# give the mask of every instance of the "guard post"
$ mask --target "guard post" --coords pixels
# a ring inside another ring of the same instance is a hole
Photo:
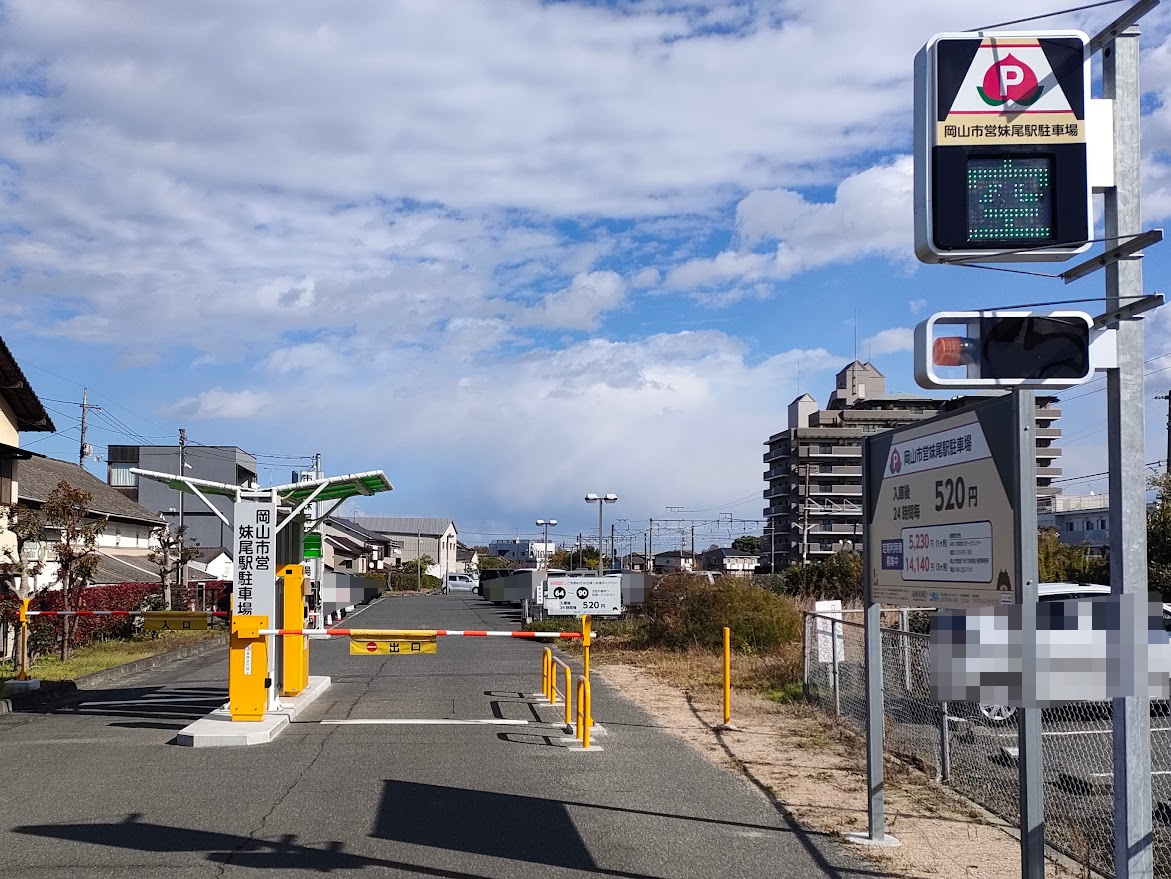
[[[271,684],[268,674],[267,640],[260,633],[268,623],[267,616],[251,615],[234,615],[231,619],[229,670],[229,708],[233,722],[257,722],[263,720],[267,703],[267,689]]]
[[[280,696],[296,696],[308,687],[309,656],[309,638],[304,634],[280,636],[279,644]],[[278,627],[282,629],[303,629],[305,624],[304,601],[304,573],[301,565],[286,565],[279,570],[277,582],[280,616]]]

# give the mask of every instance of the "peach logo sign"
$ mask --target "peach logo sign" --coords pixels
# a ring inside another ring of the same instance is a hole
[[[1033,69],[1010,53],[1008,56],[990,66],[984,76],[982,84],[977,90],[982,100],[990,106],[999,107],[1011,102],[1025,106],[1030,106],[1037,102],[1044,90],[1044,86],[1040,84]]]

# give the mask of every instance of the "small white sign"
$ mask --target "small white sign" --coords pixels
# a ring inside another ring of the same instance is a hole
[[[621,614],[621,581],[615,577],[550,577],[547,582],[544,604],[546,613],[553,616],[616,615]]]
[[[818,659],[818,663],[829,663],[833,661],[833,655],[831,651],[831,638],[837,653],[837,660],[842,663],[845,659],[843,627],[839,625],[835,626],[833,620],[842,621],[842,604],[840,600],[825,600],[815,602],[816,623]],[[833,629],[836,629],[836,638],[834,634]]]

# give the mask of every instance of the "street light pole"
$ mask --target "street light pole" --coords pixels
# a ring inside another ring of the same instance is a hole
[[[544,555],[544,566],[548,568],[551,555],[548,550],[548,531],[550,526],[556,527],[557,523],[557,519],[537,519],[534,523],[538,526],[543,526],[544,531],[544,535],[542,551]]]
[[[599,511],[599,543],[598,547],[599,557],[599,565],[598,572],[600,577],[604,572],[603,565],[604,546],[603,515],[604,504],[609,503],[615,503],[618,499],[618,495],[610,493],[603,495],[590,493],[584,496],[587,503],[597,503]]]

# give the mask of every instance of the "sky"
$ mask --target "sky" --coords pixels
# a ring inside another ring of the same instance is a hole
[[[160,4],[151,0],[0,0],[0,333],[53,415],[58,434],[25,433],[21,445],[54,457],[77,460],[83,387],[89,390],[88,440],[102,456],[108,444],[174,444],[182,427],[194,443],[236,445],[258,456],[261,485],[283,483],[318,452],[329,475],[383,469],[396,490],[348,505],[348,514],[451,516],[468,544],[538,533],[535,518],[557,518],[551,537],[566,542],[598,526],[585,492],[619,494],[605,521],[633,533],[651,519],[697,520],[703,546],[761,530],[764,442],[786,426],[786,404],[805,391],[825,405],[836,372],[856,356],[881,368],[891,391],[914,392],[911,328],[931,313],[1102,295],[1102,274],[1076,282],[917,263],[912,244],[913,56],[929,37],[1062,9],[1039,0],[691,2],[536,2],[532,0],[266,0]],[[1161,227],[1171,213],[1171,14],[1166,3],[1142,22],[1144,224]],[[1062,393],[1065,491],[1105,493],[1106,393],[1103,379]],[[1155,395],[1171,389],[1171,308],[1145,319],[1147,462],[1165,458],[1167,411]],[[1117,3],[1017,27],[1080,28],[1092,34],[1130,5]],[[1150,248],[1144,262],[1146,292],[1165,290],[1171,244]],[[105,460],[85,464],[104,480]]]

